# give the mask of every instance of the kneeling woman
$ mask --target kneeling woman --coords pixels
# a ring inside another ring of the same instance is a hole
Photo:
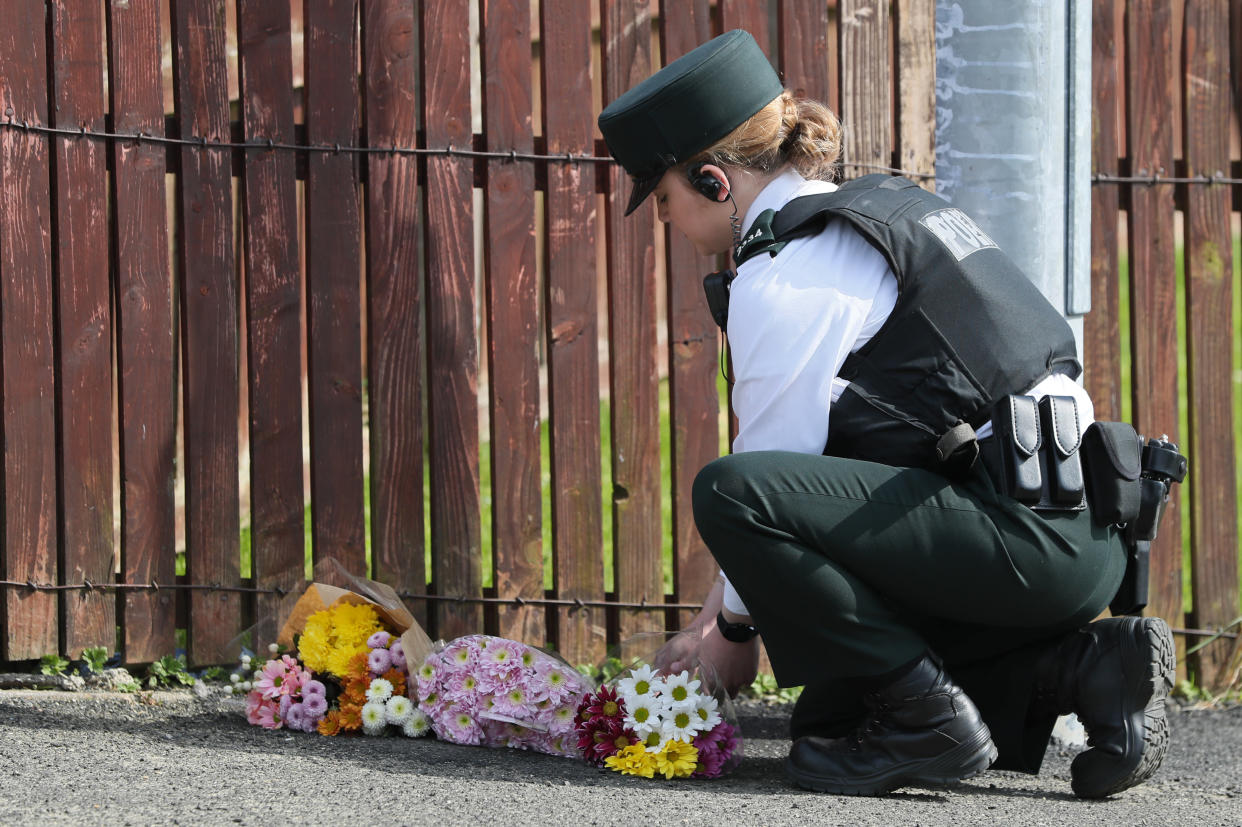
[[[1056,716],[1074,710],[1089,731],[1092,747],[1073,763],[1073,790],[1082,797],[1108,796],[1154,773],[1168,744],[1163,704],[1172,680],[1172,640],[1159,619],[1113,618],[1094,623],[1121,583],[1127,554],[1117,527],[1098,525],[1080,501],[1040,510],[999,492],[978,451],[988,445],[993,407],[1013,394],[1050,401],[1081,430],[1092,420],[1092,401],[1074,380],[1080,371],[1070,327],[969,217],[903,179],[871,175],[838,188],[829,182],[840,152],[840,125],[827,107],[791,96],[749,34],[734,30],[676,60],[608,105],[598,121],[612,153],[635,180],[628,213],[652,195],[659,218],[684,234],[704,256],[731,251],[737,269],[728,291],[727,326],[735,376],[731,399],[740,424],[732,454],[706,466],[695,481],[695,523],[723,572],[691,629],[660,653],[665,665],[705,663],[732,693],[755,677],[760,632],[779,682],[805,686],[793,717],[788,773],[801,786],[835,793],[872,794],[911,784],[952,783],[991,766],[1037,772]]]

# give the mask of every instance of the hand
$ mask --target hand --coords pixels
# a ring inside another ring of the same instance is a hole
[[[759,643],[757,637],[742,643],[731,642],[725,639],[713,623],[702,638],[697,651],[702,685],[706,690],[713,691],[717,688],[722,688],[733,698],[740,690],[753,682],[758,673]]]
[[[652,666],[665,675],[673,675],[685,670],[693,672],[699,664],[699,647],[706,630],[700,623],[678,633],[656,652],[652,659]]]

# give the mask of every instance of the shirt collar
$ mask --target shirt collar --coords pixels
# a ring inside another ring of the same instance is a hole
[[[757,195],[747,210],[743,226],[748,230],[763,211],[769,209],[778,210],[799,194],[800,190],[808,183],[795,168],[790,167],[772,179]]]

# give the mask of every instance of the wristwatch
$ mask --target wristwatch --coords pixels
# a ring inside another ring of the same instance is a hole
[[[751,641],[759,632],[755,626],[745,623],[727,621],[722,612],[718,612],[716,620],[718,628],[725,639],[732,642],[741,643]]]

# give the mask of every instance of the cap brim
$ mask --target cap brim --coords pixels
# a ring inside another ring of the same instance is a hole
[[[658,185],[664,174],[663,170],[657,174],[640,179],[633,177],[634,184],[625,214],[623,215],[628,216],[633,213]]]

